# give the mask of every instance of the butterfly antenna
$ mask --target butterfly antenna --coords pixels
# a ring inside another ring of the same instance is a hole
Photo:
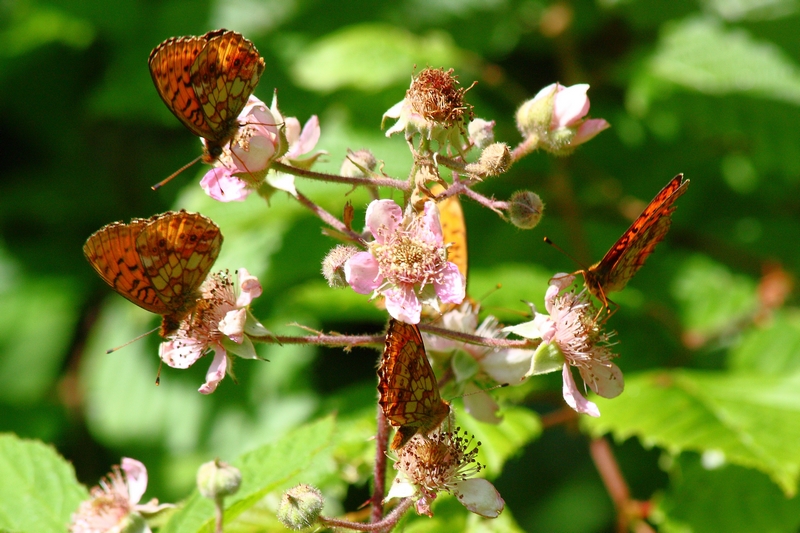
[[[582,269],[586,270],[587,268],[583,263],[567,252],[562,248],[558,245],[553,242],[552,240],[545,236],[544,238],[544,242],[558,250],[563,254],[569,258],[577,265]]]
[[[151,187],[153,190],[157,190],[163,186],[185,170],[193,165],[202,159],[203,155],[202,154],[196,158],[183,166],[176,171],[172,174],[163,180],[156,184]]]
[[[130,340],[119,346],[107,350],[105,354],[110,354],[128,345],[141,339],[146,336],[151,334],[159,330],[159,326],[150,331],[144,333]]]

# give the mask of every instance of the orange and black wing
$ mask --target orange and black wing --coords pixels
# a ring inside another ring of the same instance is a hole
[[[136,239],[147,224],[147,220],[135,219],[129,224],[117,222],[105,226],[90,236],[83,248],[85,256],[104,281],[120,294],[145,310],[159,314],[170,313],[169,309],[159,297],[157,292],[146,273],[136,249]]]
[[[199,288],[209,273],[220,251],[223,238],[218,226],[202,214],[181,212],[168,212],[148,219],[147,223],[136,239],[136,250],[146,275],[165,306],[169,311],[165,317],[165,325],[174,326],[194,307],[199,296]]]
[[[671,214],[677,208],[673,204],[687,189],[690,182],[683,179],[683,175],[679,174],[664,187],[598,263],[583,271],[587,288],[602,301],[608,301],[604,294],[622,290],[633,276],[644,264],[647,258],[654,250],[656,246],[665,236],[671,225]]]
[[[450,410],[449,404],[441,399],[436,378],[427,357],[420,332],[417,326],[391,319],[387,333],[385,348],[379,367],[379,402],[387,419],[398,429],[391,445],[392,450],[403,447],[417,432],[425,435],[440,425],[448,417]]]

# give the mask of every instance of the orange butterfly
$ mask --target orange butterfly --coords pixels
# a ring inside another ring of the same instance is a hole
[[[441,399],[435,375],[429,362],[418,326],[391,319],[387,331],[385,348],[378,371],[379,379],[378,389],[380,396],[379,402],[387,419],[398,429],[391,444],[391,449],[400,449],[417,433],[425,435],[437,427],[448,417],[450,410],[449,403]]]
[[[163,316],[160,333],[163,338],[177,330],[182,319],[189,315],[197,305],[199,290],[218,256],[223,238],[217,225],[203,215],[182,211],[168,212],[145,219],[134,219],[128,224],[117,222],[108,224],[89,237],[83,248],[85,256],[104,281],[124,297],[146,310]]]
[[[666,234],[671,224],[671,215],[677,206],[672,206],[676,199],[686,192],[690,181],[683,179],[683,174],[679,174],[672,179],[655,197],[600,261],[587,269],[574,272],[583,274],[586,288],[609,308],[607,293],[622,290],[633,276],[644,264],[647,258]]]
[[[170,110],[190,131],[206,140],[203,154],[171,176],[153,187],[157,188],[198,160],[211,164],[220,156],[224,148],[235,136],[239,127],[238,118],[258,83],[266,66],[253,43],[234,31],[218,29],[199,37],[190,36],[169,38],[156,47],[151,53],[149,59],[150,72],[159,95]]]

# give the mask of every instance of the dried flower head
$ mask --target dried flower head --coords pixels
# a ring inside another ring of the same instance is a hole
[[[399,472],[386,499],[397,497],[412,497],[416,499],[417,513],[432,516],[431,505],[438,493],[443,491],[453,494],[470,511],[485,517],[492,518],[498,517],[504,507],[504,501],[491,483],[485,479],[471,478],[482,470],[483,466],[476,459],[480,442],[473,444],[473,437],[459,435],[460,427],[453,431],[436,433],[426,437],[419,435],[414,436],[407,445],[400,449],[394,467]]]

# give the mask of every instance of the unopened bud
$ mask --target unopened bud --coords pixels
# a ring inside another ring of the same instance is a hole
[[[323,261],[322,266],[322,273],[331,288],[343,288],[348,286],[345,275],[344,268],[345,262],[359,251],[355,246],[338,245],[330,251]]]
[[[218,498],[228,496],[236,493],[240,487],[241,481],[241,472],[236,468],[217,459],[213,461],[205,463],[198,469],[197,478],[197,483],[198,489],[201,495],[207,498],[216,500]]]
[[[495,125],[495,121],[487,121],[483,119],[477,118],[470,122],[468,128],[469,139],[473,145],[480,149],[484,149],[485,148],[494,142],[494,136],[493,129]]]
[[[362,149],[354,152],[349,152],[342,164],[340,171],[340,175],[347,177],[363,177],[376,168],[377,162],[372,152],[367,149]]]
[[[284,493],[278,506],[277,517],[283,525],[290,529],[299,530],[312,526],[317,520],[321,512],[324,505],[324,499],[320,491],[316,488],[306,484],[300,484],[290,489]]]
[[[481,154],[479,161],[466,165],[464,170],[475,177],[482,178],[496,176],[507,171],[512,162],[510,151],[505,143],[494,143],[487,147]]]
[[[517,111],[515,116],[518,130],[526,138],[532,135],[542,136],[546,134],[550,128],[553,117],[554,104],[557,88],[555,85],[550,93],[542,96],[538,96],[523,103]]]
[[[516,226],[522,229],[532,229],[539,223],[543,215],[544,206],[540,197],[535,193],[523,190],[515,192],[510,198],[508,212],[511,222]]]

